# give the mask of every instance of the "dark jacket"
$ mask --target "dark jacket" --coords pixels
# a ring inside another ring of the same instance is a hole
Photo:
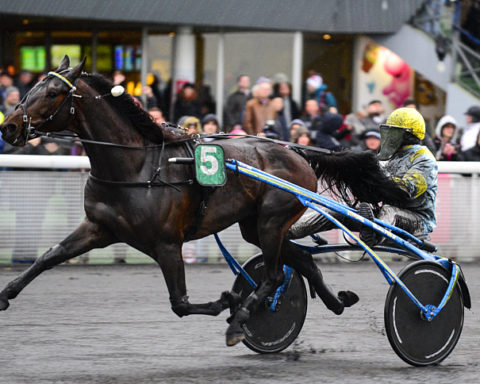
[[[183,116],[194,116],[200,119],[202,117],[201,108],[201,103],[197,100],[193,100],[187,101],[180,97],[174,102],[174,121],[177,122]]]
[[[338,142],[333,135],[339,129],[343,122],[343,115],[327,112],[319,117],[315,118],[312,123],[311,130],[316,132],[315,139],[317,146],[334,151],[339,151],[341,148]]]
[[[459,156],[459,160],[466,161],[480,161],[480,148],[477,144],[476,146],[464,152]]]
[[[227,130],[231,130],[235,125],[244,123],[243,122],[244,113],[246,102],[250,99],[250,95],[237,90],[237,91],[229,95],[226,102],[225,109],[225,125],[227,128]]]

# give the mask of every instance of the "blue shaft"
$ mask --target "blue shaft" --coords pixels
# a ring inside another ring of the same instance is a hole
[[[325,216],[363,248],[372,258],[384,275],[389,284],[397,283],[424,314],[430,319],[429,313],[430,311],[432,320],[444,306],[448,300],[452,292],[458,277],[458,271],[455,278],[452,270],[452,275],[447,291],[438,307],[422,305],[412,292],[408,288],[385,263],[382,259],[375,254],[369,247],[334,217],[316,206],[318,204],[336,212],[349,217],[369,227],[387,237],[408,250],[422,259],[437,262],[445,266],[444,260],[438,256],[433,256],[423,251],[387,230],[385,227],[399,232],[403,232],[395,227],[376,220],[373,222],[362,217],[355,210],[292,183],[236,160],[227,160],[225,165],[229,169],[237,173],[243,174],[293,194],[297,197],[302,204],[315,210]],[[403,231],[418,242],[422,242],[407,232]]]

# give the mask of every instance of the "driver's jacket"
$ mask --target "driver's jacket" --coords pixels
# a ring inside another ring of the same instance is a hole
[[[437,181],[438,167],[434,156],[425,146],[417,145],[410,145],[400,149],[392,158],[383,164],[385,170],[394,180],[398,184],[408,193],[409,197],[405,205],[406,209],[417,215],[423,220],[425,227],[425,233],[431,233],[436,225],[435,208],[435,204],[437,189]]]

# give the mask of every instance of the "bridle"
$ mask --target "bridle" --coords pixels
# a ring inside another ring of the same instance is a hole
[[[51,71],[43,81],[45,82],[49,77],[55,77],[59,79],[69,87],[70,89],[67,95],[52,114],[35,126],[32,126],[31,122],[32,120],[31,116],[28,116],[26,104],[27,104],[30,94],[38,85],[33,88],[30,92],[29,91],[15,108],[16,109],[21,108],[23,113],[22,118],[22,129],[25,134],[25,142],[41,135],[37,130],[47,123],[53,120],[66,104],[70,101],[70,106],[69,113],[72,118],[75,113],[75,109],[73,105],[73,101],[74,97],[83,97],[74,93],[77,89],[75,85],[71,83],[68,79],[59,73]]]

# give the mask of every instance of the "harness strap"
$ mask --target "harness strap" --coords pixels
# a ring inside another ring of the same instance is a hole
[[[193,185],[195,180],[189,179],[181,181],[173,182],[165,182],[161,180],[157,180],[142,182],[138,182],[116,181],[106,180],[98,178],[90,173],[88,178],[98,184],[110,186],[133,187],[144,187],[149,188],[154,187],[169,186],[179,191],[181,190],[176,185]]]

